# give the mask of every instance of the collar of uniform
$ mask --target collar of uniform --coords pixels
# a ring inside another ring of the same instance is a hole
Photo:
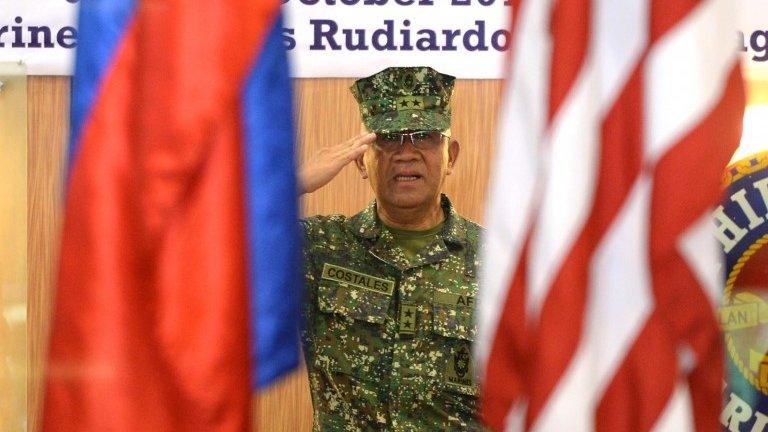
[[[445,241],[457,245],[464,246],[467,232],[463,218],[458,215],[449,199],[445,194],[441,194],[441,206],[446,217],[443,228],[438,235]],[[377,239],[381,232],[381,223],[377,215],[376,206],[376,202],[374,199],[364,210],[350,218],[347,223],[351,231],[360,237],[368,239]]]
[[[446,195],[442,194],[441,197],[441,205],[444,210],[446,217],[445,223],[443,229],[440,234],[444,241],[457,245],[465,246],[467,234],[467,229],[465,221],[456,211],[452,204]]]
[[[376,239],[379,235],[381,231],[381,224],[377,216],[376,205],[376,201],[374,200],[361,212],[348,219],[347,224],[351,232],[360,237],[367,239]]]

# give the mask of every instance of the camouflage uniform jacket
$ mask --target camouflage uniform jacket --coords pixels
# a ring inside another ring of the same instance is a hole
[[[306,287],[304,345],[314,409],[314,430],[319,431],[406,431],[479,430],[475,418],[477,390],[470,365],[471,344],[476,334],[473,309],[477,288],[477,246],[480,227],[458,215],[444,195],[442,205],[446,219],[437,241],[423,249],[410,262],[395,244],[391,233],[381,227],[374,202],[360,213],[350,218],[339,215],[313,217],[303,221],[305,232]]]

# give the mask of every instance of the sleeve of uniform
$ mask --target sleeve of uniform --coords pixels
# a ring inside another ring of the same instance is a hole
[[[304,288],[302,307],[302,337],[305,348],[305,356],[316,351],[310,348],[314,342],[316,317],[318,312],[318,305],[317,294],[320,274],[318,270],[318,252],[323,248],[325,243],[324,238],[326,218],[321,216],[314,216],[300,221],[303,232]],[[313,359],[307,358],[308,364]]]
[[[332,215],[328,216],[313,216],[300,221],[304,235],[303,253],[304,263],[304,288],[302,339],[305,345],[305,354],[315,351],[310,348],[316,335],[316,317],[319,312],[317,299],[321,273],[322,259],[329,254],[329,237],[343,229],[343,225],[346,218],[341,215]],[[306,358],[308,362],[313,359]]]

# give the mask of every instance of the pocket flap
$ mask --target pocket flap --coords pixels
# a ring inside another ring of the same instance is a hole
[[[378,324],[383,324],[386,318],[391,299],[391,295],[332,282],[322,281],[319,286],[318,297],[318,307],[322,312],[335,313],[357,320]]]
[[[433,330],[434,332],[447,337],[465,339],[463,340],[474,341],[477,332],[477,328],[473,316],[473,308],[468,308],[451,306],[443,303],[435,302],[432,307],[433,313]]]

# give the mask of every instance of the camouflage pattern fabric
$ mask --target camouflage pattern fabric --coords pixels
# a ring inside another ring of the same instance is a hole
[[[420,130],[433,130],[444,131],[450,128],[451,115],[450,100],[452,95],[455,77],[440,73],[429,67],[390,67],[371,76],[357,80],[350,89],[358,102],[363,122],[370,132],[385,133]]]
[[[480,227],[458,215],[444,195],[441,204],[446,216],[445,222],[435,241],[410,259],[396,246],[390,232],[383,228],[377,216],[375,202],[351,219],[340,215],[312,217],[302,222],[306,237],[305,252],[307,297],[304,310],[306,322],[303,338],[313,403],[315,431],[464,431],[483,430],[475,419],[477,390],[471,365],[471,345],[477,332],[473,315],[477,286],[477,250]]]

